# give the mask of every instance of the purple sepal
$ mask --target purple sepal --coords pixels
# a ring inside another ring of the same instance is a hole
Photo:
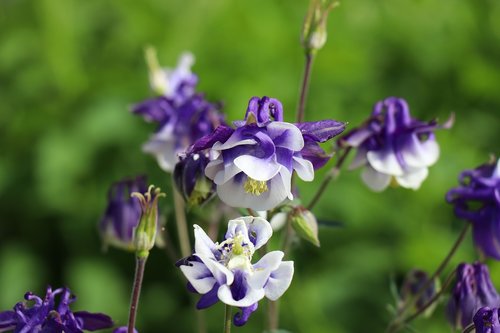
[[[500,323],[499,318],[500,308],[495,308],[491,309],[488,307],[484,307],[479,309],[475,315],[473,319],[474,324],[476,333],[500,333]]]
[[[187,154],[195,153],[210,148],[217,142],[224,142],[234,133],[234,129],[224,125],[219,125],[214,132],[208,135],[204,136],[199,139],[187,150]]]
[[[167,98],[163,96],[160,96],[143,101],[134,105],[131,110],[134,114],[140,115],[148,122],[153,122],[161,124],[165,123],[168,119],[170,117],[175,114],[175,110],[172,105],[172,101]]]
[[[207,308],[213,305],[219,301],[217,294],[220,285],[216,283],[211,290],[207,293],[202,295],[196,305],[196,308],[199,310]]]
[[[318,143],[314,141],[304,137],[304,147],[300,153],[302,157],[312,163],[315,170],[320,168],[324,166],[330,159],[334,155],[328,154],[320,147]]]
[[[123,327],[119,327],[114,330],[113,333],[127,333],[128,331],[128,326],[121,326]],[[138,333],[138,332],[134,327],[134,333]]]
[[[249,101],[244,121],[236,121],[232,123],[237,127],[241,127],[245,125],[250,120],[256,122],[259,127],[265,126],[272,121],[283,121],[283,108],[281,102],[276,99],[265,96],[261,98],[257,97],[252,97]]]
[[[325,142],[329,140],[335,136],[341,133],[345,130],[346,125],[345,123],[333,120],[322,120],[320,121],[299,123],[295,124],[301,131],[303,135],[305,140],[309,139],[318,142]]]
[[[13,311],[3,311],[5,312],[0,312],[0,332],[4,332],[9,331],[15,328],[16,324],[16,313]]]
[[[241,311],[235,314],[233,318],[233,322],[235,326],[243,326],[248,320],[250,316],[253,312],[257,310],[258,306],[258,303],[255,303],[248,307],[241,307],[240,309]]]
[[[86,311],[77,311],[79,312],[74,312],[74,316],[76,320],[78,320],[84,330],[94,331],[108,328],[113,326],[113,322],[111,318],[105,314],[99,313],[90,313]]]

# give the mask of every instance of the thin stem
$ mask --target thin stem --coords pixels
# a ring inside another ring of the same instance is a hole
[[[315,194],[313,198],[310,202],[307,207],[308,210],[312,210],[319,200],[323,194],[330,182],[338,177],[343,164],[352,148],[351,147],[347,147],[337,161],[335,165],[325,176],[320,186]]]
[[[472,324],[471,324],[464,329],[462,333],[468,333],[472,332],[475,328],[475,326],[473,322]]]
[[[191,253],[191,248],[190,243],[187,226],[187,222],[185,212],[185,207],[184,200],[181,195],[173,185],[174,201],[175,209],[176,223],[178,234],[181,253],[182,256],[185,257],[189,256]]]
[[[305,66],[302,84],[301,86],[300,95],[299,105],[298,106],[296,119],[298,123],[302,122],[304,121],[305,107],[308,92],[312,66],[314,58],[314,55],[310,53],[306,53]]]
[[[268,303],[268,332],[272,332],[278,329],[279,325],[279,300],[273,301],[269,300]]]
[[[224,329],[223,333],[230,333],[231,331],[232,317],[232,313],[231,315],[232,310],[231,306],[226,304],[225,307],[225,316],[224,325]]]
[[[135,324],[137,311],[141,289],[147,257],[136,257],[136,261],[135,274],[132,294],[131,297],[129,316],[128,327],[128,333],[134,333]]]
[[[253,209],[249,208],[247,208],[248,213],[252,216],[255,217],[259,216]]]
[[[419,290],[413,298],[403,306],[399,312],[397,317],[392,321],[387,330],[390,333],[397,332],[401,327],[401,323],[404,323],[406,321],[405,317],[406,313],[415,303],[431,285],[432,281],[438,277],[446,267],[449,262],[465,238],[469,229],[469,223],[466,223],[462,231],[447,255],[429,279]]]

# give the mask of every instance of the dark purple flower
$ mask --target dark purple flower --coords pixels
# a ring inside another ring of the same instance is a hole
[[[144,193],[147,189],[146,176],[139,176],[135,178],[128,178],[113,184],[108,193],[108,205],[99,225],[99,230],[105,246],[109,244],[121,248],[129,250],[134,250],[133,237],[133,233],[139,222],[141,215],[141,208],[140,201],[136,198],[130,196],[134,192]]]
[[[500,319],[499,321],[500,309],[496,308],[490,309],[489,307],[485,307],[478,310],[473,319],[474,324],[476,333],[500,333]]]
[[[474,314],[482,307],[496,307],[500,306],[500,298],[491,281],[488,267],[480,262],[472,264],[461,263],[457,268],[456,275],[456,282],[447,307],[447,315],[448,319],[454,328],[464,328],[471,324]]]
[[[45,298],[43,299],[29,292],[25,294],[25,301],[17,303],[11,311],[0,312],[0,332],[14,331],[16,333],[81,333],[85,330],[90,331],[95,331],[113,327],[113,322],[109,316],[99,313],[91,313],[83,311],[73,313],[68,306],[76,300],[68,288],[61,288],[53,290],[48,286]],[[59,299],[58,303],[56,300],[57,295]]]
[[[215,186],[213,182],[205,176],[204,170],[209,162],[209,158],[203,153],[194,153],[181,158],[180,161],[176,164],[173,175],[173,178],[178,191],[182,194],[189,206],[195,206],[200,205],[212,197],[215,190]]]
[[[428,283],[429,279],[429,275],[425,272],[417,269],[413,269],[406,275],[405,279],[401,288],[400,294],[403,305],[410,299],[416,296],[421,293],[421,289]],[[418,299],[415,304],[417,310],[419,310],[425,306],[431,299],[436,293],[438,291],[437,280],[435,279],[427,288],[421,295]]]
[[[236,130],[225,126],[219,126],[215,132],[202,138],[189,149],[188,153],[194,153],[209,149],[211,160],[204,172],[217,186],[217,193],[221,200],[230,206],[266,210],[271,209],[282,203],[286,198],[293,199],[291,188],[291,178],[294,170],[301,179],[308,181],[312,181],[314,177],[314,167],[323,165],[327,155],[317,146],[317,142],[323,142],[342,132],[345,124],[333,120],[305,123],[295,125],[283,121],[283,111],[281,103],[277,99],[266,97],[261,98],[253,97],[249,102],[244,121],[235,121]]]
[[[450,128],[453,122],[453,116],[443,125],[438,125],[436,121],[423,122],[411,117],[407,103],[404,99],[390,97],[376,104],[369,120],[363,125],[350,131],[339,143],[344,146],[349,146],[357,148],[357,153],[350,168],[365,167],[362,174],[363,181],[374,191],[382,191],[394,180],[403,187],[417,190],[428,174],[428,167],[434,164],[439,156],[439,147],[435,139],[434,130],[441,128]]]
[[[474,241],[477,247],[487,256],[500,260],[500,160],[495,162],[493,159],[491,162],[480,166],[476,169],[464,171],[459,177],[460,187],[452,189],[448,192],[446,197],[448,202],[454,205],[455,213],[458,217],[467,220],[472,224]]]

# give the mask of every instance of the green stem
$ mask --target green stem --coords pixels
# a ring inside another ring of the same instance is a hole
[[[191,253],[191,248],[190,243],[187,226],[187,222],[185,212],[185,207],[184,200],[181,195],[173,185],[174,201],[175,209],[176,223],[179,241],[181,253],[182,256],[185,257],[189,256]]]
[[[231,315],[232,310],[231,306],[226,304],[225,307],[225,316],[224,325],[224,329],[223,333],[229,333],[231,332],[232,318],[232,313]]]
[[[268,300],[268,332],[272,332],[278,329],[279,325],[279,300],[274,301]]]
[[[405,304],[403,306],[394,320],[390,324],[386,332],[393,333],[398,331],[402,328],[402,324],[406,322],[407,318],[405,318],[407,311],[413,307],[415,303],[424,293],[430,286],[433,281],[439,276],[446,267],[449,262],[458,249],[461,244],[465,238],[469,229],[469,223],[466,223],[462,231],[447,255],[426,283],[422,286],[414,297],[413,297]],[[414,316],[410,316],[409,318]]]
[[[304,121],[305,107],[308,92],[312,66],[314,58],[314,55],[310,53],[306,53],[305,65],[304,74],[301,87],[299,104],[298,106],[296,119],[298,123],[302,122]]]
[[[132,293],[131,298],[129,315],[128,328],[128,333],[134,333],[135,324],[137,311],[141,289],[144,274],[145,266],[147,260],[147,256],[143,257],[136,257],[136,261],[135,274]]]
[[[329,184],[332,180],[337,179],[343,164],[345,162],[346,158],[351,150],[351,147],[347,147],[343,152],[343,153],[339,158],[336,164],[325,176],[320,186],[315,194],[313,198],[310,202],[307,207],[308,210],[312,210],[319,200],[323,194]]]

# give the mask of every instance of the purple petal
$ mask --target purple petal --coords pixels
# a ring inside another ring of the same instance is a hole
[[[258,306],[257,302],[247,307],[242,307],[240,308],[241,312],[239,312],[234,315],[233,322],[235,326],[243,326],[248,320],[250,316],[253,312],[257,310]]]
[[[331,154],[327,154],[314,140],[305,139],[305,143],[304,148],[300,151],[300,155],[305,159],[311,162],[315,170],[316,170],[322,167],[329,161],[332,156]]]
[[[345,123],[333,120],[324,120],[320,121],[310,122],[306,122],[295,124],[301,131],[304,137],[307,137],[317,142],[324,142],[343,132],[345,129],[346,124]]]
[[[217,294],[220,285],[216,283],[210,291],[201,296],[198,302],[197,303],[196,308],[199,310],[207,308],[213,305],[219,301]]]
[[[210,148],[217,142],[224,142],[233,134],[234,130],[226,125],[221,125],[216,128],[214,132],[199,139],[188,149],[187,153],[189,154],[201,151]]]
[[[114,324],[111,318],[105,314],[99,313],[91,313],[84,311],[74,312],[75,317],[81,324],[82,328],[86,330],[93,331],[109,328],[113,326]]]
[[[133,106],[132,111],[134,113],[143,116],[145,120],[150,122],[165,123],[166,119],[175,114],[175,112],[171,103],[166,97],[161,96],[151,99],[146,100]]]
[[[117,328],[112,332],[115,333],[126,333],[128,332],[128,328],[127,326],[124,326]],[[138,333],[138,332],[134,327],[134,333]]]
[[[3,311],[5,312],[0,312],[0,332],[5,332],[13,329],[16,325],[17,320],[16,319],[16,313],[13,311]]]

